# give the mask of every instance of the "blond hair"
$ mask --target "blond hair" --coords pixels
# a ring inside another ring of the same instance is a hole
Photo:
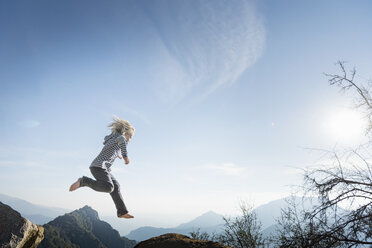
[[[132,137],[135,131],[134,127],[127,121],[119,118],[120,117],[114,116],[113,115],[113,119],[114,121],[108,125],[112,131],[113,132],[117,132],[121,134],[125,134],[126,133]]]

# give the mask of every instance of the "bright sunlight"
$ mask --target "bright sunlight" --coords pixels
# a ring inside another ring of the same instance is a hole
[[[346,143],[350,143],[363,138],[366,127],[366,121],[361,113],[353,109],[343,108],[341,109],[336,109],[330,113],[326,122],[326,127],[327,133],[329,133],[333,139],[334,139],[338,142]]]

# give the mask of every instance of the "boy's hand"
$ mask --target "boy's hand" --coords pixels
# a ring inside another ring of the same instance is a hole
[[[129,158],[127,157],[125,157],[124,160],[125,160],[125,164],[129,164],[130,162]]]
[[[122,159],[122,157],[120,155],[116,156],[120,159]]]

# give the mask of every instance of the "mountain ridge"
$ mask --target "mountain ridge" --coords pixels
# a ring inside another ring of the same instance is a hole
[[[86,205],[86,206],[60,216],[44,225],[44,233],[45,237],[39,247],[41,248],[74,247],[87,248],[93,247],[106,248],[133,248],[137,241],[130,240],[124,237],[121,237],[118,231],[112,228],[110,224],[100,220],[98,212]]]

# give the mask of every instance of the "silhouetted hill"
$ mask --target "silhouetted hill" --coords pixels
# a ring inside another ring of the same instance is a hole
[[[56,247],[64,248],[70,247],[73,248],[90,248],[94,247],[101,248],[133,248],[137,241],[130,240],[124,237],[120,237],[118,231],[114,229],[107,223],[99,219],[97,212],[88,206],[84,207],[59,217],[52,221],[44,225],[44,233],[45,237],[39,248],[58,248]]]

